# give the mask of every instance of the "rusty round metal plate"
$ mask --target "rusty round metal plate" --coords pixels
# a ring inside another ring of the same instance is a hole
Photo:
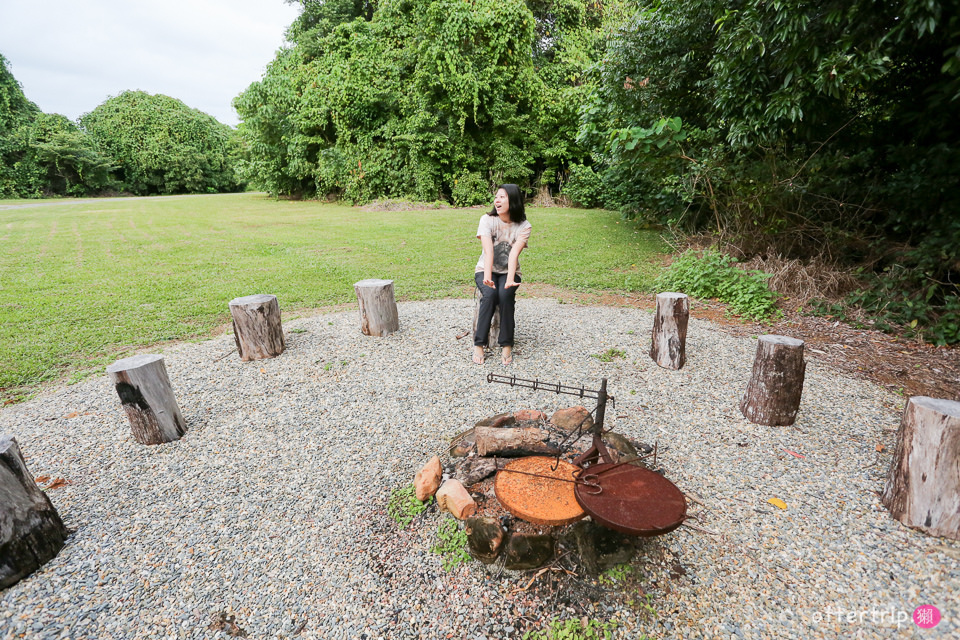
[[[557,463],[556,457],[532,456],[513,460],[497,473],[495,484],[496,497],[502,506],[515,517],[535,524],[558,526],[569,524],[583,518],[585,514],[574,494],[574,479],[579,467],[561,460],[555,471],[550,469]]]
[[[581,507],[598,523],[626,534],[641,536],[653,536],[667,533],[675,529],[684,521],[686,514],[686,500],[683,494],[671,481],[650,470],[628,464],[622,465],[602,463],[590,467],[580,473],[580,478],[589,484],[575,484],[576,498]],[[589,483],[599,484],[599,491]]]

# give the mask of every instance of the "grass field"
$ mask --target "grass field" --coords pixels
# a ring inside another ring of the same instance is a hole
[[[158,198],[105,199],[92,202],[53,201],[40,207],[4,208],[12,203],[0,200],[0,384],[4,401],[22,397],[45,380],[82,377],[137,349],[164,341],[204,337],[229,321],[228,302],[235,297],[257,293],[275,293],[286,318],[302,310],[356,301],[352,283],[365,278],[393,278],[399,300],[427,299],[469,295],[480,243],[474,238],[481,209],[369,212],[330,203],[277,201],[258,193]],[[534,229],[530,246],[521,259],[525,281],[581,290],[641,291],[649,288],[662,247],[658,237],[611,212],[551,208],[527,210]]]

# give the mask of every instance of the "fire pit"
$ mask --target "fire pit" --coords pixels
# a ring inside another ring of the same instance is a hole
[[[553,562],[556,544],[574,548],[590,572],[600,569],[597,557],[624,556],[607,552],[612,544],[625,550],[637,548],[636,539],[666,534],[680,526],[686,517],[686,499],[677,487],[659,473],[648,469],[642,459],[652,456],[656,465],[657,447],[648,447],[642,456],[625,437],[603,431],[606,403],[616,401],[606,393],[606,378],[597,390],[491,374],[486,381],[597,400],[597,407],[590,413],[581,406],[558,410],[549,421],[543,412],[526,410],[492,417],[454,439],[450,454],[462,460],[447,470],[453,479],[461,479],[477,502],[475,516],[464,520],[472,555],[483,562],[511,569],[529,569]],[[484,479],[496,473],[495,481]],[[588,445],[581,442],[589,435]]]

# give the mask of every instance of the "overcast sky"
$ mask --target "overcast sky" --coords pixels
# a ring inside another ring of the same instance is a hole
[[[128,89],[169,95],[232,126],[239,122],[231,104],[232,99],[261,76],[277,50],[284,44],[283,33],[298,14],[297,6],[274,0],[0,0],[0,52],[6,57],[14,77],[20,82],[27,97],[46,113],[60,113],[74,120],[114,95]]]

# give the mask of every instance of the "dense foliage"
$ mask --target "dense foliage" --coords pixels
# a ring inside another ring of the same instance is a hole
[[[558,184],[569,164],[587,157],[575,140],[579,106],[585,98],[584,71],[596,60],[601,47],[601,6],[579,0],[384,0],[375,4],[333,0],[321,3],[304,1],[302,15],[287,33],[293,45],[279,52],[263,78],[234,100],[251,153],[246,173],[257,185],[272,192],[296,197],[332,194],[357,203],[379,197],[407,196],[425,200],[448,198],[463,206],[488,201],[493,183],[512,182],[527,186]]]
[[[116,165],[115,174],[123,189],[141,195],[156,194],[220,192],[237,190],[239,186],[232,162],[235,143],[232,139],[232,130],[207,114],[191,108],[180,101],[161,94],[153,95],[139,91],[128,91],[107,100],[80,119],[81,125],[97,146]]]
[[[776,304],[777,294],[771,291],[767,284],[769,275],[757,270],[747,271],[736,268],[734,258],[714,250],[707,250],[699,253],[689,249],[682,254],[661,274],[655,285],[658,291],[679,291],[701,299],[717,299],[727,304],[733,313],[758,320],[768,320],[780,313]]]
[[[23,94],[22,88],[9,70],[6,59],[0,54],[0,198],[18,197],[31,198],[53,195],[87,195],[116,191],[126,191],[139,194],[232,191],[241,187],[235,168],[245,151],[236,131],[172,98],[130,91],[107,101],[85,116],[80,127],[62,115],[44,113]]]
[[[644,3],[612,33],[592,100],[583,106],[579,139],[592,150],[593,192],[600,192],[600,203],[690,230],[711,230],[738,244],[745,254],[778,253],[788,257],[829,256],[840,262],[864,265],[874,276],[852,301],[879,309],[893,306],[904,312],[897,315],[942,343],[958,340],[938,328],[956,307],[960,274],[960,193],[955,184],[960,168],[960,6],[956,0],[905,0],[899,3],[829,0],[812,4],[795,0],[675,0]]]

